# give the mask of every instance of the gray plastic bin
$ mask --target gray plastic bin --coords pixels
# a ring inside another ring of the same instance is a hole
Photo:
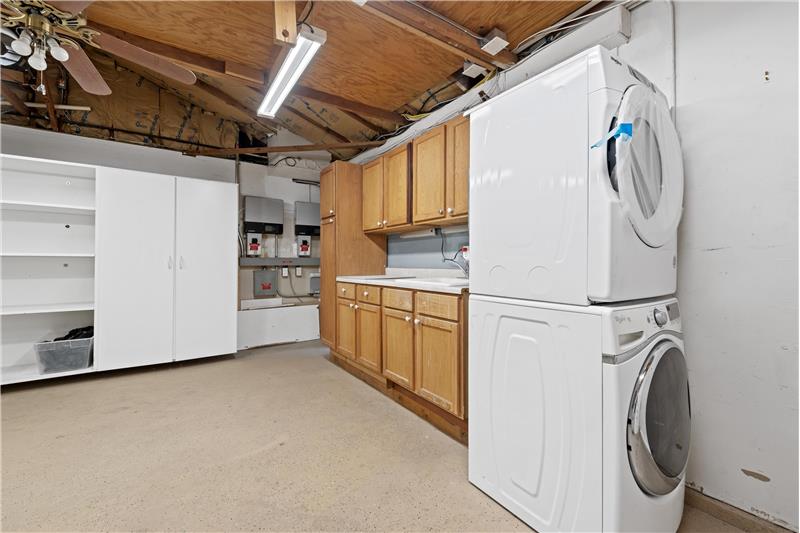
[[[93,338],[36,343],[34,347],[39,371],[43,374],[70,371],[88,368],[90,365],[93,342]]]

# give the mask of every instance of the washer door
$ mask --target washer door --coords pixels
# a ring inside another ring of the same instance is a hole
[[[691,418],[687,368],[683,351],[671,340],[664,340],[653,347],[645,360],[635,384],[628,415],[627,440],[629,461],[635,480],[643,491],[655,496],[668,494],[680,483],[688,460]]]
[[[639,238],[648,246],[656,248],[664,245],[673,238],[681,217],[684,181],[681,150],[677,133],[665,104],[655,96],[651,89],[642,85],[633,85],[626,90],[612,126],[628,123],[632,125],[632,137],[625,139],[609,139],[607,146],[608,169],[613,188],[618,191],[622,207]]]

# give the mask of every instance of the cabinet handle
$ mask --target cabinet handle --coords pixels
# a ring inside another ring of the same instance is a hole
[[[448,207],[450,208],[447,208],[447,212],[448,214],[452,214],[454,210],[452,207]]]
[[[388,221],[387,220],[383,220],[382,223],[383,227],[384,226],[386,225]]]
[[[333,211],[335,210],[331,209],[329,210],[329,214],[333,215],[332,214],[335,212]]]
[[[381,227],[382,225],[381,221],[378,221],[377,224],[378,227]]]
[[[441,207],[438,211],[439,214],[444,214],[444,209],[441,209]]]
[[[346,288],[342,288],[341,291],[342,293],[346,293]]]
[[[359,306],[358,305],[354,305],[354,309],[357,310],[359,309]]]
[[[419,325],[420,324],[420,320],[418,319],[414,319],[414,323],[415,325]]]
[[[368,291],[363,291],[363,296],[365,296],[365,297],[369,295]]]
[[[406,322],[410,322],[411,321],[411,317],[409,316],[405,316],[405,320]]]
[[[173,260],[172,256],[169,256],[168,261],[168,269],[171,270],[172,270],[173,266]]]
[[[353,302],[352,304],[351,302],[349,305],[350,308],[353,308],[354,306]]]

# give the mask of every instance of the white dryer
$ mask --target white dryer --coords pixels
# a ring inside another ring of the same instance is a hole
[[[672,294],[676,291],[677,231],[682,212],[684,170],[679,142],[664,95],[638,71],[617,59],[606,48],[596,46],[493,98],[470,111],[470,229],[471,263],[470,289],[472,293],[579,305],[640,299]]]
[[[683,348],[678,300],[671,298],[626,304],[583,306],[543,303],[470,295],[469,406],[469,480],[537,531],[676,531],[683,512],[684,475],[689,453],[691,417],[687,369]]]

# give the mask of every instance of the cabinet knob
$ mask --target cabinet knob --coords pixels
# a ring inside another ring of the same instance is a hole
[[[349,306],[350,308],[354,308],[354,304],[352,303],[350,303]]]
[[[358,305],[354,305],[354,309],[357,310],[359,309],[359,306]]]
[[[332,214],[335,212],[333,211],[335,210],[331,209],[329,210],[329,214],[333,215]]]
[[[454,210],[454,209],[450,207],[451,208],[447,208],[447,212],[448,214],[452,214]]]
[[[420,324],[420,320],[418,319],[414,319],[414,323],[415,325],[419,325]]]
[[[410,322],[411,321],[411,317],[409,316],[405,316],[405,320],[406,322]]]
[[[382,225],[386,226],[385,225],[387,224],[387,220],[383,220],[382,223]]]
[[[341,291],[342,293],[346,293],[346,288],[342,288]]]
[[[379,227],[382,225],[380,220],[379,222],[378,220],[377,225]]]
[[[369,295],[368,291],[363,291],[363,296],[365,296],[365,297]]]
[[[441,209],[441,207],[438,211],[439,214],[443,214],[444,213],[444,209]]]

